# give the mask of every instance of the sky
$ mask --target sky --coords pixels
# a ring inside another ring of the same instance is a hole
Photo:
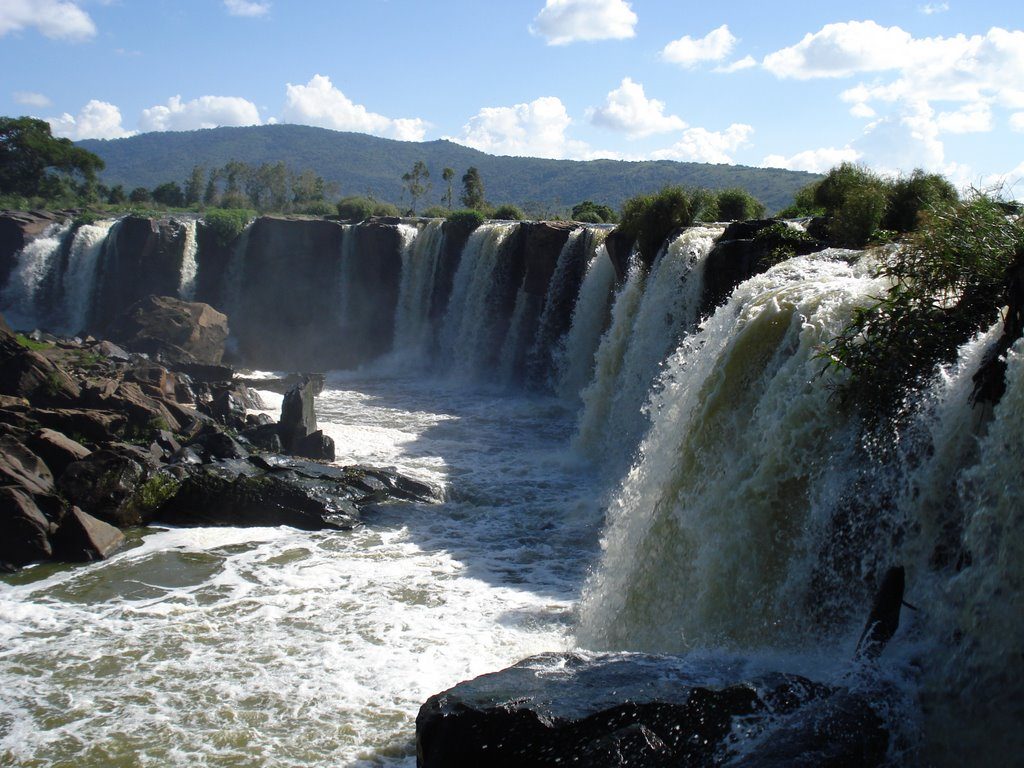
[[[986,187],[1002,182],[1018,197],[1024,196],[1024,3],[1019,0],[863,0],[857,3],[654,0],[125,0],[0,0],[0,115],[30,115],[48,120],[56,134],[74,139],[123,137],[142,132],[287,122],[417,141],[444,138],[494,154],[580,159],[667,159],[823,171],[843,161],[856,161],[890,174],[919,168],[944,173],[959,184]]]

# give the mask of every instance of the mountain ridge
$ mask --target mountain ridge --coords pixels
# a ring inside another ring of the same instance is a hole
[[[402,198],[401,177],[420,159],[429,167],[434,188],[425,205],[438,203],[447,186],[440,178],[443,167],[455,168],[454,191],[458,195],[461,176],[469,166],[476,166],[482,176],[488,201],[493,204],[514,203],[529,209],[565,210],[586,199],[618,207],[632,195],[655,191],[669,184],[716,189],[739,187],[747,190],[774,212],[790,203],[796,190],[821,176],[797,171],[722,164],[690,163],[666,160],[566,160],[492,155],[443,139],[421,142],[402,141],[302,125],[279,124],[247,127],[225,127],[178,132],[153,132],[120,139],[79,141],[77,145],[99,155],[107,165],[101,177],[105,184],[152,188],[166,181],[184,182],[194,165],[218,168],[233,159],[256,165],[281,161],[297,172],[308,168],[339,187],[341,195],[368,194],[397,204]]]

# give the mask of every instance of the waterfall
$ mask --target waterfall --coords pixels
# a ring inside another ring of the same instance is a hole
[[[703,268],[714,241],[722,232],[719,228],[694,227],[686,230],[666,246],[652,268],[633,324],[614,388],[614,395],[602,424],[604,435],[601,441],[604,457],[628,462],[634,449],[649,425],[647,415],[641,411],[651,394],[662,363],[684,334],[694,329],[699,318],[703,287]]]
[[[498,351],[494,346],[502,340],[495,338],[499,330],[497,313],[492,298],[501,281],[496,280],[502,246],[519,225],[504,222],[500,223],[485,223],[473,231],[466,244],[455,276],[451,295],[442,326],[445,366],[457,375],[474,375],[485,370]]]
[[[198,252],[197,231],[198,220],[192,219],[184,223],[185,236],[178,293],[180,298],[187,301],[193,301],[195,296],[198,265],[196,257]]]
[[[244,296],[244,286],[246,279],[246,258],[253,226],[250,222],[238,237],[233,242],[231,254],[223,274],[222,283],[220,287],[220,302],[222,310],[229,318],[229,323],[234,321],[236,325],[241,325],[241,316],[245,307]]]
[[[583,405],[573,445],[576,450],[590,457],[599,457],[603,450],[604,427],[615,391],[616,384],[631,332],[634,319],[643,294],[645,279],[643,266],[635,255],[631,258],[626,280],[617,294],[612,309],[610,326],[602,337],[594,357],[593,378],[580,395]]]
[[[98,282],[102,258],[106,248],[113,248],[116,240],[116,221],[102,221],[94,224],[80,226],[75,233],[68,257],[67,267],[62,279],[65,316],[62,330],[69,333],[78,333],[88,326]]]
[[[44,322],[44,308],[40,306],[39,295],[42,284],[55,268],[64,239],[73,225],[69,222],[49,224],[39,236],[26,244],[16,256],[16,263],[0,296],[0,303],[9,323],[14,327],[26,329],[40,327]]]
[[[498,360],[498,381],[507,384],[513,383],[522,367],[527,339],[529,320],[529,310],[532,303],[530,294],[525,289],[526,277],[524,274],[523,283],[518,290],[508,330],[506,334]]]
[[[535,338],[529,353],[530,366],[532,370],[531,378],[539,383],[550,377],[552,350],[558,339],[560,329],[557,327],[561,306],[565,298],[564,294],[577,286],[573,286],[570,274],[574,270],[576,259],[576,251],[581,241],[586,242],[586,229],[581,227],[571,231],[559,254],[554,271],[548,284]]]
[[[429,354],[432,346],[432,330],[430,322],[430,307],[436,273],[443,243],[443,220],[433,220],[427,224],[422,233],[414,227],[400,225],[400,234],[402,238],[402,272],[396,311],[393,349],[400,355],[422,360]]]
[[[594,357],[609,318],[610,303],[615,277],[614,267],[603,242],[591,258],[575,302],[569,331],[560,341],[553,353],[553,364],[557,372],[556,392],[564,401],[578,403],[582,392],[592,378],[594,369]]]
[[[605,536],[606,550],[600,569],[588,586],[581,609],[580,642],[589,647],[679,651],[697,646],[761,647],[794,641],[810,629],[801,611],[812,574],[817,495],[827,488],[832,456],[841,465],[842,447],[851,442],[851,425],[838,408],[816,352],[845,326],[854,308],[885,289],[864,264],[849,265],[827,251],[785,262],[739,286],[730,299],[670,359],[652,404],[653,424],[642,445],[640,457],[611,502]]]

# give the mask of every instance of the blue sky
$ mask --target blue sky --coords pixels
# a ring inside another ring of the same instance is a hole
[[[113,138],[138,132],[277,122],[300,123],[413,140],[447,138],[496,154],[575,158],[673,159],[823,170],[843,160],[857,160],[891,173],[921,167],[944,172],[962,184],[982,185],[1024,177],[1024,2],[943,1],[716,3],[675,0],[450,0],[290,0],[0,0],[0,68],[5,73],[0,112],[47,118],[57,133],[73,138]],[[1024,180],[1012,191],[1024,196]]]

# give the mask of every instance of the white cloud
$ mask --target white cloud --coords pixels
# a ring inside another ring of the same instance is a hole
[[[534,34],[546,38],[548,45],[565,45],[573,42],[631,38],[635,35],[634,29],[638,19],[626,0],[546,0],[545,6],[535,18],[529,30]]]
[[[733,163],[731,153],[742,147],[747,146],[754,131],[752,126],[744,124],[732,124],[725,131],[713,132],[704,128],[696,127],[685,130],[680,141],[668,148],[651,153],[651,159],[684,160],[711,163]]]
[[[876,117],[877,113],[871,106],[864,102],[857,102],[848,110],[853,117],[868,119]]]
[[[898,27],[883,27],[872,21],[827,24],[819,32],[806,34],[799,44],[768,54],[763,61],[763,66],[778,77],[804,79],[823,77],[845,77],[856,73],[897,69],[910,58],[912,39],[911,35]]]
[[[894,174],[915,168],[936,171],[944,171],[945,155],[944,146],[939,137],[939,128],[934,111],[923,99],[910,104],[907,111],[902,115],[882,118],[868,125],[863,135],[851,143],[852,147],[860,152],[861,158],[870,166],[880,172]]]
[[[943,13],[948,11],[950,7],[947,2],[939,2],[935,3],[927,3],[919,6],[918,11],[925,15],[931,15]]]
[[[757,62],[752,56],[748,55],[727,65],[722,65],[714,69],[715,72],[722,73],[732,73],[757,66]]]
[[[635,82],[627,76],[621,82],[620,86],[607,94],[605,104],[590,111],[590,119],[593,124],[624,132],[632,138],[647,136],[652,134],[685,129],[688,125],[678,116],[664,114],[665,103],[656,99],[647,99],[642,84]]]
[[[257,107],[251,102],[240,97],[212,96],[203,96],[184,103],[179,95],[169,99],[166,106],[159,105],[143,110],[139,123],[140,128],[144,131],[192,130],[222,126],[238,126],[257,125],[261,122]]]
[[[50,107],[53,101],[43,94],[32,92],[19,91],[14,93],[14,99],[17,103],[32,107],[41,108]]]
[[[992,112],[988,102],[977,102],[968,104],[956,111],[940,113],[935,120],[940,131],[959,134],[987,132],[992,130],[993,126]]]
[[[829,147],[806,150],[787,157],[778,154],[766,156],[761,163],[762,167],[771,167],[818,173],[824,172],[835,166],[845,162],[856,162],[861,156],[860,152],[848,146],[841,148]]]
[[[572,122],[562,102],[556,97],[549,96],[508,107],[484,107],[464,125],[462,133],[459,137],[446,137],[453,141],[493,154],[553,158],[588,158],[591,152],[585,143],[567,138],[566,132]]]
[[[134,135],[134,132],[126,130],[122,125],[122,117],[119,109],[115,105],[94,99],[89,101],[75,117],[67,112],[56,118],[47,118],[55,135],[75,140],[92,139],[114,139]]]
[[[270,2],[258,2],[251,0],[224,0],[224,4],[229,14],[234,16],[249,17],[256,17],[264,15],[268,13],[270,9]]]
[[[364,106],[356,104],[349,99],[338,89],[334,87],[329,77],[317,74],[305,85],[287,84],[285,105],[281,117],[286,122],[317,126],[336,130],[360,132],[408,141],[421,141],[425,135],[427,124],[420,118],[408,118],[394,119],[368,111]]]
[[[3,0],[0,4],[0,37],[32,26],[45,36],[53,39],[82,40],[94,37],[97,31],[91,17],[74,2],[59,0]]]
[[[728,56],[738,39],[729,31],[728,26],[724,24],[710,32],[702,38],[696,39],[686,36],[669,43],[662,51],[661,55],[664,60],[686,67],[692,67],[703,61],[720,61]]]
[[[1016,132],[1024,132],[1024,112],[1018,112],[1011,115],[1009,121],[1010,129]]]

